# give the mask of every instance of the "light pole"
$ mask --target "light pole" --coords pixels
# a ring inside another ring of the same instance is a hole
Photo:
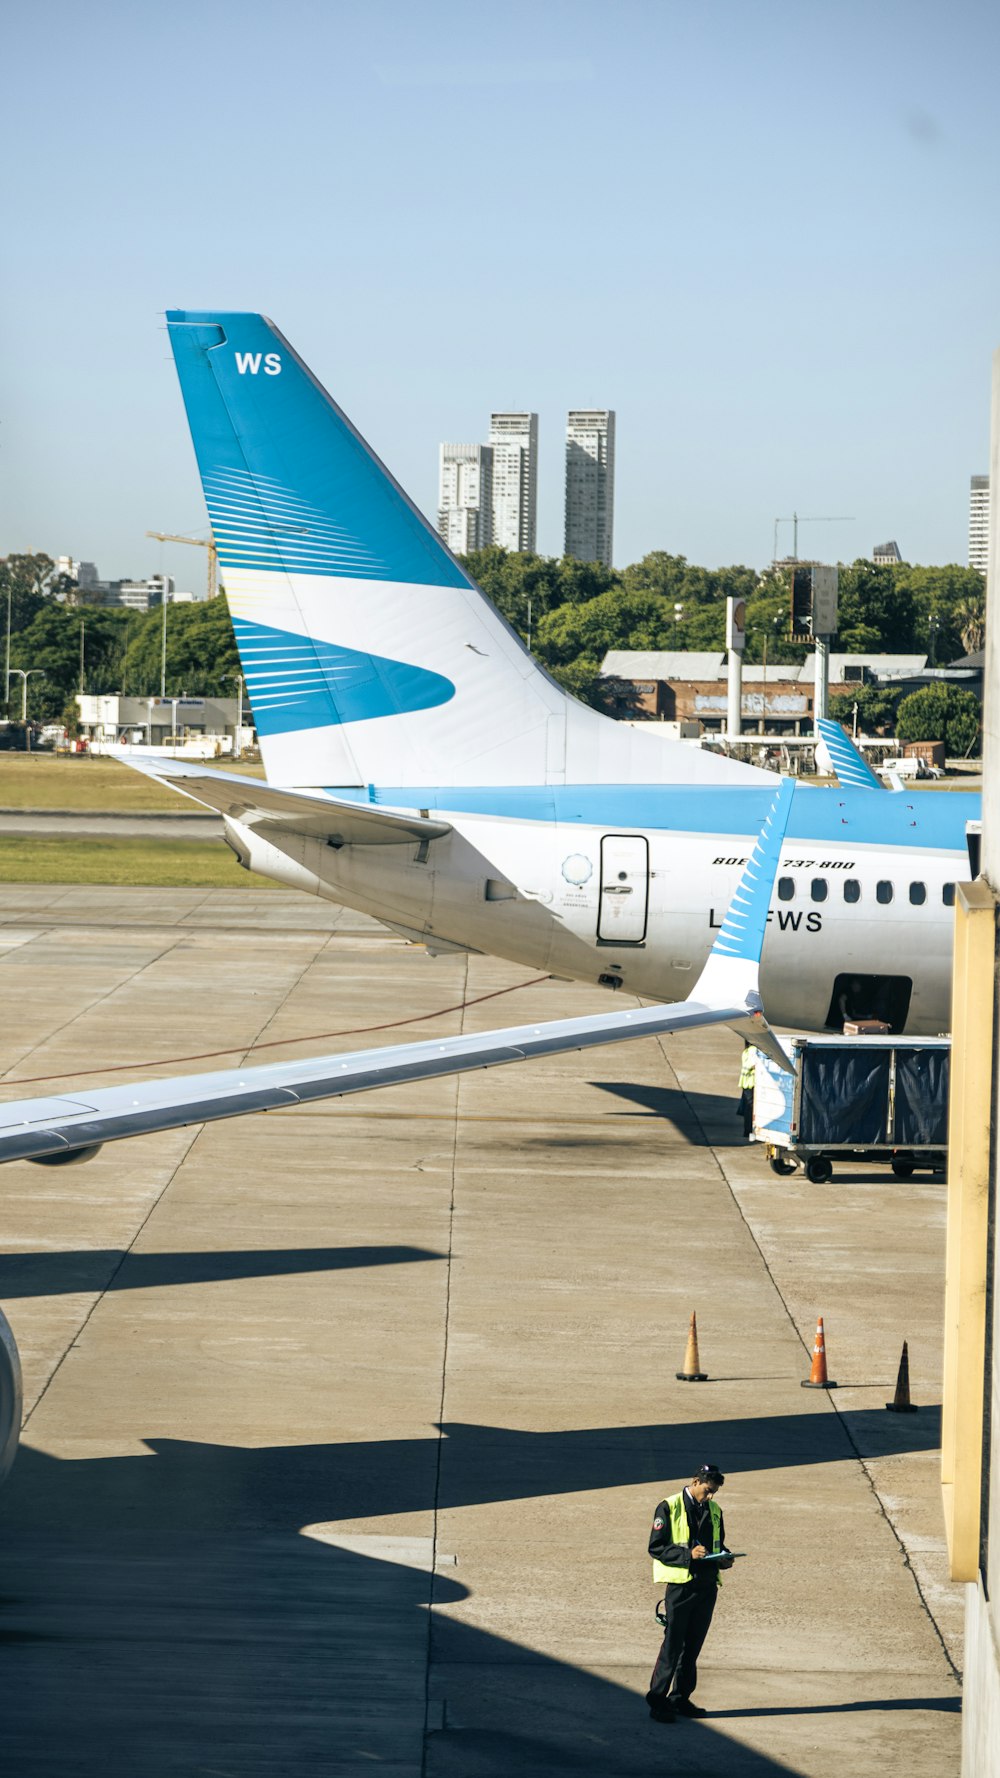
[[[10,663],[12,588],[11,582],[8,577],[7,594],[6,628],[5,663],[5,689],[4,698],[5,706],[9,702],[10,690],[10,676],[11,672]]]
[[[32,669],[24,670],[10,667],[9,672],[10,676],[19,676],[22,680],[22,722],[25,728],[26,751],[30,751],[30,733],[27,726],[27,679],[31,676],[45,676],[44,670],[38,669]]]
[[[244,678],[242,674],[224,676],[229,680],[237,684],[238,692],[238,711],[235,741],[235,757],[238,761],[242,758],[243,692]]]

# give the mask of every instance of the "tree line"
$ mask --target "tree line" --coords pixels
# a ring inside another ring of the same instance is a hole
[[[40,670],[45,676],[28,679],[28,713],[31,720],[77,722],[75,696],[80,689],[95,694],[119,693],[146,698],[160,692],[163,625],[162,607],[143,613],[123,608],[62,604],[55,593],[72,589],[52,582],[53,559],[42,554],[10,556],[0,562],[0,623],[5,629],[8,592],[11,604],[11,668]],[[204,603],[168,605],[166,615],[166,688],[168,695],[235,696],[232,676],[241,671],[227,604],[222,596]],[[9,715],[21,715],[21,683],[12,679]]]
[[[746,601],[748,662],[801,663],[810,648],[790,641],[788,576],[780,565],[762,573],[743,564],[709,570],[662,550],[618,571],[596,563],[510,552],[495,545],[462,558],[470,574],[565,689],[600,708],[607,708],[608,686],[600,682],[600,665],[608,650],[722,650],[725,646],[726,597],[732,593]],[[11,598],[11,665],[44,670],[45,679],[29,679],[29,714],[47,721],[75,714],[71,700],[81,684],[81,624],[83,635],[82,684],[87,692],[150,696],[160,690],[162,613],[62,604],[57,598],[51,556],[11,555],[0,563],[0,622],[5,621],[8,590]],[[986,586],[979,571],[961,566],[882,565],[860,560],[840,567],[839,630],[833,648],[848,653],[925,653],[940,665],[983,646]],[[167,607],[167,694],[233,695],[232,678],[240,669],[225,596],[210,602]],[[865,728],[883,728],[894,720],[901,695],[859,687],[857,700]]]

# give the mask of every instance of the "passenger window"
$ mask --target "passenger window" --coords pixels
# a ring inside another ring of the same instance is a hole
[[[822,902],[826,900],[828,892],[828,886],[826,880],[821,878],[814,878],[811,882],[811,897],[813,901]]]
[[[891,881],[885,880],[881,880],[877,882],[876,891],[876,896],[877,900],[880,904],[887,905],[892,902],[894,893],[893,885]]]
[[[926,889],[924,883],[920,882],[911,882],[909,886],[909,899],[911,904],[916,905],[923,905],[926,900]]]
[[[779,900],[784,901],[789,901],[793,899],[795,895],[795,885],[794,880],[788,877],[781,877],[778,881],[777,891]]]
[[[856,903],[860,901],[861,897],[861,890],[859,882],[854,879],[843,879],[843,897],[845,902],[850,903]]]
[[[947,907],[953,907],[955,902],[955,885],[952,881],[944,884],[942,888],[942,896],[943,904]]]

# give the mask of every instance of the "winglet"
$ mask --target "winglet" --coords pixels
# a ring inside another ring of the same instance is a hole
[[[855,743],[840,724],[829,719],[816,717],[815,727],[829,754],[840,785],[846,789],[885,790],[884,786],[872,769]]]
[[[745,1006],[746,1016],[732,1022],[733,1028],[787,1071],[790,1065],[764,1018],[759,988],[759,967],[771,898],[795,788],[793,779],[783,777],[700,977],[689,998],[710,1006]]]

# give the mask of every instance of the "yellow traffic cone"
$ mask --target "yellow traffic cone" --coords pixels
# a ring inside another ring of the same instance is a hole
[[[688,1334],[683,1369],[675,1374],[678,1380],[692,1382],[708,1380],[707,1373],[701,1372],[698,1345],[696,1314],[692,1311]]]

